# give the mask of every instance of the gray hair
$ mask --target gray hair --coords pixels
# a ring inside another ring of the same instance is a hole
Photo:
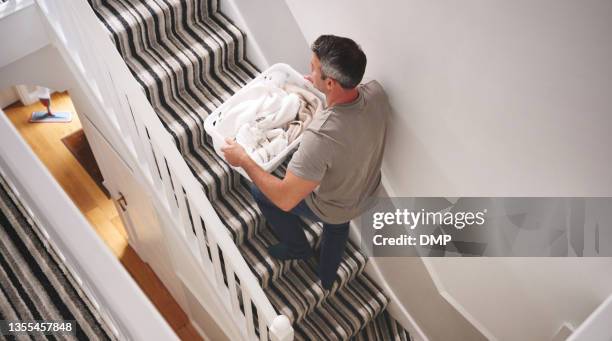
[[[321,62],[322,79],[330,77],[336,80],[343,88],[348,89],[356,87],[362,80],[367,62],[367,58],[359,45],[349,38],[340,37],[332,35],[322,35],[312,44],[311,48]]]

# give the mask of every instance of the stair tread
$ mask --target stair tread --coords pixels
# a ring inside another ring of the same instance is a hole
[[[278,243],[278,239],[274,235],[269,227],[269,225],[261,229],[254,237],[244,242],[239,248],[241,252],[249,264],[252,270],[261,283],[263,288],[266,289],[271,281],[278,278],[282,274],[287,272],[290,267],[294,266],[300,261],[296,260],[279,261],[268,254],[267,247],[274,244]],[[312,239],[313,237],[307,232],[307,238]]]
[[[318,307],[307,315],[300,323],[294,324],[296,340],[346,340],[356,335],[362,328],[366,326],[385,310],[389,301],[382,291],[363,273],[350,282],[348,286],[331,295]]]
[[[274,281],[290,272],[299,263],[305,261],[295,260],[280,261],[271,257],[267,251],[267,247],[277,243],[278,241],[269,227],[262,227],[262,229],[253,237],[240,246],[241,253],[244,255],[262,286],[265,289]],[[338,271],[338,276],[341,282],[344,282],[362,271],[366,264],[366,257],[349,241]],[[321,228],[319,224],[304,224],[307,238],[312,246],[314,245],[315,253],[318,252],[318,244],[314,241],[318,242]],[[318,263],[318,257],[310,259],[310,262]]]
[[[285,315],[293,322],[302,320],[305,316],[318,306],[328,297],[344,291],[353,291],[360,281],[363,267],[350,267],[339,270],[339,279],[336,280],[331,290],[325,291],[321,285],[317,273],[317,268],[318,262],[311,258],[310,260],[299,262],[275,280],[271,282],[265,291],[270,300],[280,313]],[[349,264],[345,259],[344,267]]]
[[[249,192],[241,186],[235,186],[232,190],[228,191],[218,199],[211,202],[223,222],[229,229],[235,243],[238,245],[242,244],[245,240],[252,238],[257,232],[263,223],[261,213],[257,210],[256,205]]]
[[[192,169],[196,177],[204,179],[203,183],[207,188],[206,190],[209,195],[209,200],[214,201],[225,195],[230,191],[238,190],[242,191],[246,190],[240,182],[240,174],[230,167],[214,150],[210,142],[204,142],[205,146],[199,146],[190,152],[193,155],[185,155],[185,157],[189,157],[195,167]],[[201,157],[199,159],[195,156],[206,156],[204,162],[209,164],[202,164]],[[210,175],[210,167],[215,173]],[[213,177],[222,179],[218,180],[212,179]],[[251,199],[253,206],[255,203]]]
[[[382,340],[406,341],[410,341],[412,340],[409,333],[389,314],[388,310],[385,310],[374,319],[367,324],[352,340],[357,341]]]

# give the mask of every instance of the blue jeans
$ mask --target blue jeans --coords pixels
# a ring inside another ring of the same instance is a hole
[[[251,183],[250,188],[252,194],[263,214],[282,244],[287,245],[292,255],[297,257],[306,256],[313,253],[312,249],[307,240],[300,217],[305,217],[314,221],[322,221],[308,206],[304,199],[289,212],[285,212],[272,203],[255,185]],[[338,224],[331,224],[323,222],[323,231],[320,246],[320,254],[318,270],[319,277],[324,288],[330,289],[337,275],[337,271],[343,256],[349,232],[349,222]]]

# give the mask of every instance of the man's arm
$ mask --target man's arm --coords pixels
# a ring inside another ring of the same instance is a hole
[[[271,202],[284,211],[289,211],[293,208],[319,185],[319,182],[304,179],[297,176],[288,170],[285,176],[282,180],[264,171],[257,163],[253,161],[239,144],[232,140],[226,140],[227,145],[222,148],[225,158],[230,165],[237,167],[242,167],[255,184],[266,196]]]

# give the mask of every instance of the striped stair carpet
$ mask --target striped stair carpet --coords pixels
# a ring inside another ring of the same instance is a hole
[[[349,245],[339,271],[339,277],[331,291],[325,293],[317,282],[316,270],[317,259],[279,262],[269,256],[265,247],[278,242],[249,192],[245,180],[216,155],[208,138],[203,129],[203,121],[207,115],[258,74],[258,70],[245,59],[245,36],[218,9],[217,0],[90,0],[92,7],[113,38],[118,50],[143,89],[159,117],[174,139],[185,160],[202,185],[207,196],[231,234],[277,311],[288,316],[294,324],[296,339],[348,339],[356,336],[360,339],[407,340],[410,336],[385,310],[389,299],[363,272],[367,260],[353,244]],[[304,227],[311,244],[317,249],[322,228],[319,223],[304,220]],[[281,178],[286,168],[286,162],[274,173]]]
[[[45,336],[38,332],[30,335],[4,336],[9,340],[45,339],[112,340],[116,339],[80,286],[49,243],[26,209],[0,173],[0,320],[24,321],[35,320],[75,320],[77,325],[74,334],[50,335]]]

